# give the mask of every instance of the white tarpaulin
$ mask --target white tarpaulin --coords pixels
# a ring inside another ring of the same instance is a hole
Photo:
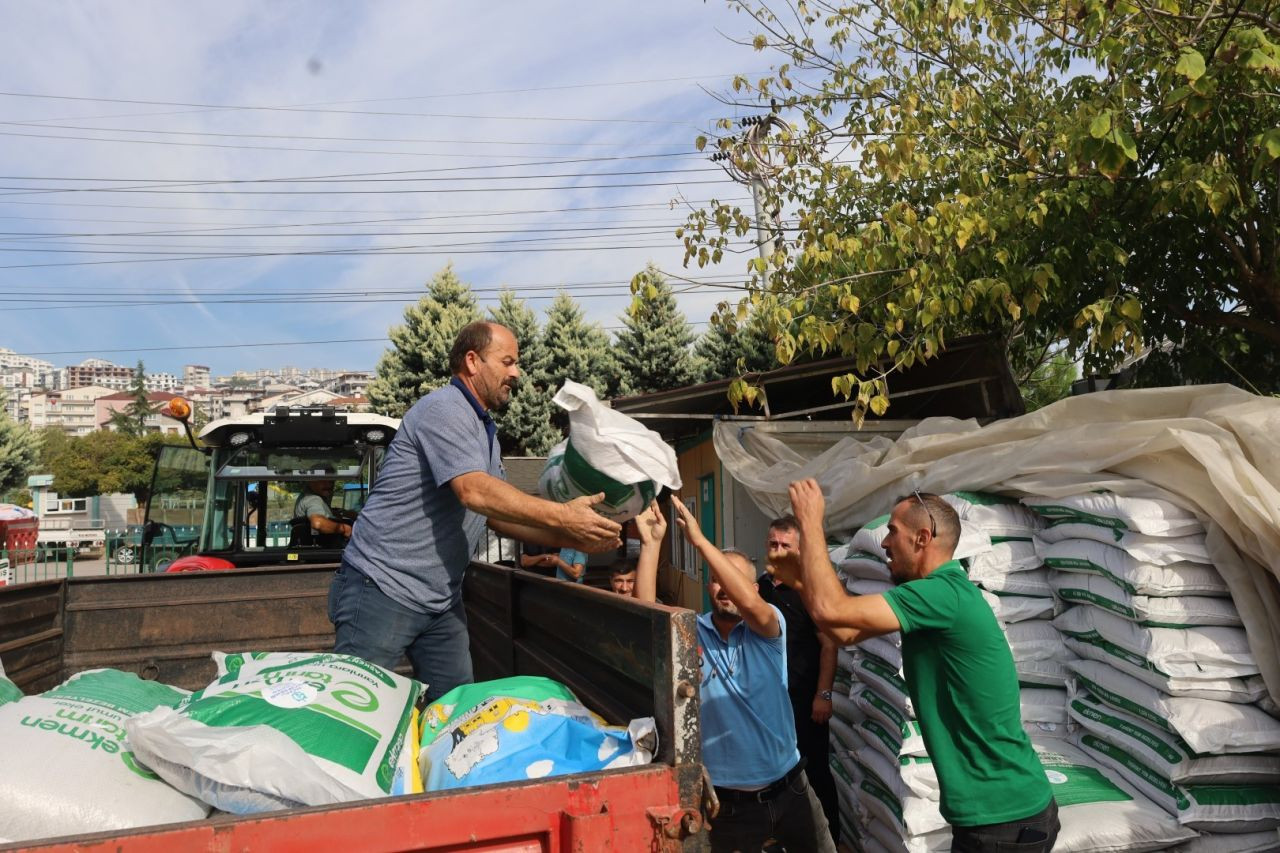
[[[713,441],[722,464],[768,515],[790,511],[786,484],[800,477],[816,477],[826,494],[828,531],[848,531],[890,510],[894,499],[915,489],[940,493],[961,489],[1057,497],[1103,488],[1122,495],[1168,499],[1192,509],[1207,527],[1209,555],[1229,585],[1271,696],[1280,702],[1280,482],[1280,399],[1259,397],[1226,385],[1101,392],[1065,400],[1027,415],[981,426],[971,419],[931,418],[905,431],[896,442],[878,435],[865,441],[846,437],[816,458],[805,459],[786,446],[786,438],[729,422],[716,422]]]

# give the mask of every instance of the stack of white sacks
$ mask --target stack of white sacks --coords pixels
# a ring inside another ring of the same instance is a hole
[[[1226,583],[1211,563],[1205,544],[1205,529],[1193,512],[1170,501],[1094,492],[1059,498],[1024,498],[1022,502],[1046,519],[1047,526],[1037,534],[1037,550],[1049,571],[1049,580],[1064,610],[1053,622],[1079,660],[1069,662],[1069,718],[1074,740],[1089,758],[1114,773],[1177,820],[1181,826],[1201,832],[1194,850],[1280,850],[1280,723],[1257,705],[1267,693]]]
[[[1235,792],[1255,802],[1247,813],[1221,821],[1207,815],[1226,814],[1222,806],[1177,811],[1177,793],[1158,799],[1149,780],[1160,770],[1134,771],[1138,757],[1149,762],[1170,750],[1151,746],[1155,732],[1171,742],[1183,724],[1201,753],[1227,740],[1235,752],[1280,749],[1280,724],[1255,707],[1201,699],[1176,700],[1171,711],[1145,715],[1145,733],[1134,735],[1119,717],[1139,707],[1156,708],[1152,684],[1098,661],[1103,654],[1138,660],[1142,653],[1124,654],[1108,612],[1096,606],[1070,606],[1091,599],[1090,581],[1104,579],[1078,553],[1101,544],[1046,508],[1069,503],[1026,500],[1027,507],[1009,498],[970,491],[944,495],[961,517],[963,534],[956,553],[992,608],[1010,644],[1022,689],[1022,717],[1052,784],[1063,827],[1055,850],[1069,852],[1133,850],[1236,851],[1280,849],[1277,821],[1253,820],[1270,808],[1268,787]],[[900,637],[894,633],[840,651],[831,729],[832,767],[840,797],[842,842],[850,849],[866,851],[948,851],[952,833],[940,814],[938,785],[901,674]],[[888,517],[875,519],[829,552],[846,588],[855,595],[880,593],[892,586],[882,547]],[[1272,757],[1240,756],[1206,765],[1184,744],[1186,754],[1164,771],[1167,786],[1195,779],[1198,795],[1208,806],[1210,782],[1271,782]],[[1149,585],[1120,603],[1134,612],[1168,614],[1168,607],[1151,603]],[[1182,705],[1176,702],[1207,702],[1219,712],[1236,712],[1217,735],[1202,716],[1210,707]],[[1195,831],[1240,833],[1219,843]],[[1207,606],[1221,619],[1228,598]],[[1184,650],[1198,661],[1205,651],[1194,643]],[[1203,599],[1181,602],[1198,613],[1206,606]],[[1231,675],[1240,684],[1261,691],[1260,683]],[[1128,749],[1135,758],[1121,763],[1112,756]],[[1048,556],[1054,550],[1072,564],[1070,569]],[[1207,565],[1197,576],[1217,577]],[[1225,585],[1217,578],[1217,596],[1225,595]],[[1134,696],[1135,685],[1152,694]],[[1119,619],[1141,633],[1147,629]],[[1114,522],[1104,529],[1114,538]]]

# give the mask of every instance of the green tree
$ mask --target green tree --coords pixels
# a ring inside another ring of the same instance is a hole
[[[777,366],[773,341],[763,323],[754,315],[749,315],[741,325],[732,317],[717,318],[699,338],[695,346],[695,354],[703,370],[702,381],[713,381],[766,371]]]
[[[367,389],[371,408],[380,414],[401,417],[421,396],[449,382],[448,354],[459,331],[470,322],[483,319],[469,285],[459,280],[450,264],[436,274],[428,285],[427,294],[404,311],[404,324],[391,327],[389,334],[392,347],[385,351],[377,366],[375,377]]]
[[[504,453],[517,456],[544,456],[562,436],[552,422],[553,406],[551,399],[556,389],[549,387],[547,376],[549,360],[547,350],[534,312],[510,290],[504,289],[500,295],[498,306],[489,308],[492,320],[509,328],[515,336],[519,347],[521,375],[519,385],[505,408],[495,413],[500,439]]]
[[[156,452],[165,439],[158,433],[134,435],[121,431],[98,430],[83,436],[71,436],[55,427],[43,429],[43,445],[40,461],[42,470],[54,476],[53,489],[62,497],[83,497],[113,493],[133,493],[142,504],[149,494]]]
[[[548,310],[544,331],[544,339],[547,355],[546,378],[551,391],[558,390],[567,378],[591,387],[602,399],[616,395],[619,386],[617,366],[608,337],[599,324],[587,322],[580,307],[566,292],[560,291]]]
[[[156,412],[158,407],[151,404],[148,398],[149,394],[146,384],[146,375],[143,361],[139,360],[133,375],[129,391],[131,399],[125,409],[111,412],[109,424],[113,429],[134,436],[140,436],[147,432],[146,420]]]
[[[6,396],[4,391],[0,388],[0,495],[26,486],[26,479],[38,462],[40,451],[40,437],[27,427],[14,421],[8,414],[4,407]]]
[[[691,351],[694,335],[683,313],[679,310],[674,293],[665,276],[652,263],[632,280],[632,289],[637,295],[621,318],[624,326],[613,343],[619,370],[619,391],[623,394],[639,394],[686,386],[698,380],[700,371]]]
[[[842,379],[839,390],[877,413],[888,407],[887,375],[937,354],[958,334],[979,331],[1004,335],[1015,363],[1059,340],[1091,372],[1107,371],[1126,354],[1172,342],[1190,364],[1253,359],[1280,346],[1280,210],[1280,48],[1280,25],[1269,0],[1052,0],[961,0],[936,4],[908,0],[858,0],[845,6],[802,0],[778,3],[733,2],[754,19],[756,49],[775,52],[781,62],[767,77],[734,80],[736,107],[770,108],[762,123],[738,135],[726,119],[713,143],[733,168],[764,181],[767,208],[783,209],[797,221],[768,261],[752,262],[749,301],[762,313],[784,363],[796,353],[834,351],[854,356],[857,370]],[[730,241],[754,233],[753,218],[734,206],[718,204],[695,213],[682,230],[688,262],[703,265],[722,259]]]
[[[1070,396],[1072,384],[1078,377],[1077,365],[1069,353],[1060,349],[1056,351],[1046,351],[1042,360],[1025,376],[1019,382],[1022,398],[1027,412],[1033,411]]]

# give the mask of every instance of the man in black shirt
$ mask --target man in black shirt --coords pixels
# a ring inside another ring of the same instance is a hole
[[[758,579],[760,596],[780,610],[786,623],[788,691],[792,706],[799,752],[807,759],[806,774],[823,807],[833,839],[838,838],[839,817],[837,795],[828,762],[829,748],[829,722],[832,712],[831,692],[834,679],[838,647],[817,629],[796,590],[777,582],[767,570]],[[765,553],[777,550],[799,551],[799,529],[795,517],[788,515],[771,521]]]

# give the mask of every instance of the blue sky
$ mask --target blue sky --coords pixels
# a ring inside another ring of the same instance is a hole
[[[746,192],[692,150],[695,136],[730,110],[702,89],[724,91],[733,73],[767,70],[768,60],[727,37],[748,37],[750,21],[718,0],[578,3],[300,2],[10,2],[0,2],[0,115],[0,345],[71,365],[90,355],[177,373],[184,363],[208,364],[216,372],[281,365],[373,368],[385,345],[385,334],[435,271],[450,262],[488,304],[506,284],[542,309],[560,285],[568,285],[592,318],[611,328],[629,299],[624,283],[650,259],[669,271],[725,282],[744,278],[747,254],[730,256],[718,269],[684,270],[674,230],[684,218],[679,199],[745,198]],[[691,321],[703,322],[726,291],[702,284],[679,297]],[[297,346],[244,346],[293,341]]]

